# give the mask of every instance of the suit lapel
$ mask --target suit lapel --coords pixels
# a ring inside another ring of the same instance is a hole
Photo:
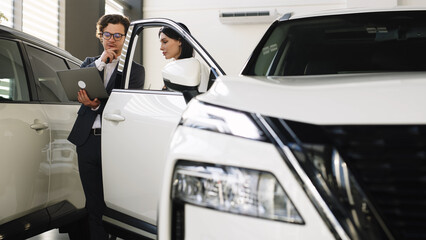
[[[103,70],[98,73],[100,74],[103,84],[104,82],[104,70]]]
[[[117,74],[117,67],[116,67],[113,72],[110,78],[106,87],[107,93],[109,94],[111,93],[113,88],[115,87],[115,83]]]

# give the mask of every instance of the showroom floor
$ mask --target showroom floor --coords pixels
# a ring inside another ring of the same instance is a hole
[[[44,233],[28,239],[29,240],[69,240],[68,234],[64,233],[59,233],[58,229],[54,229]],[[122,240],[121,238],[117,238],[116,240]]]
[[[49,231],[31,238],[28,239],[31,240],[69,240],[68,234],[64,233],[59,233],[58,229],[54,229]]]

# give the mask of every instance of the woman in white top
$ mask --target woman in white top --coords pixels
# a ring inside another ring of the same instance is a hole
[[[199,94],[198,89],[200,82],[201,69],[199,61],[194,58],[194,49],[182,36],[170,27],[162,27],[159,31],[160,45],[160,49],[165,58],[174,60],[164,67],[163,72],[163,77],[166,71],[175,71],[174,75],[182,74],[179,79],[179,83],[174,83],[169,79],[163,78],[165,85],[164,90],[173,90],[182,92],[187,102],[193,97]],[[177,23],[189,33],[191,33],[183,23]],[[179,67],[175,66],[179,64]]]

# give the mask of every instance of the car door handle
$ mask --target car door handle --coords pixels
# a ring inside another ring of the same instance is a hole
[[[122,115],[110,113],[108,113],[104,115],[104,119],[111,121],[117,122],[121,122],[125,120],[125,116],[124,118]]]
[[[48,124],[46,123],[35,123],[31,125],[30,124],[30,128],[38,131],[41,130],[47,129],[48,128]]]

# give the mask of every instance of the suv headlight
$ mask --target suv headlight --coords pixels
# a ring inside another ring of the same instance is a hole
[[[231,135],[256,140],[265,141],[266,139],[265,135],[258,127],[256,123],[248,113],[216,106],[201,102],[195,99],[193,99],[189,104],[182,116],[181,125],[189,127],[196,128]]]
[[[179,161],[176,166],[173,177],[172,192],[172,199],[192,204],[198,206],[212,208],[221,211],[262,218],[300,224],[304,223],[302,218],[278,181],[271,173],[260,171],[227,166],[209,165],[204,165],[191,162]]]

